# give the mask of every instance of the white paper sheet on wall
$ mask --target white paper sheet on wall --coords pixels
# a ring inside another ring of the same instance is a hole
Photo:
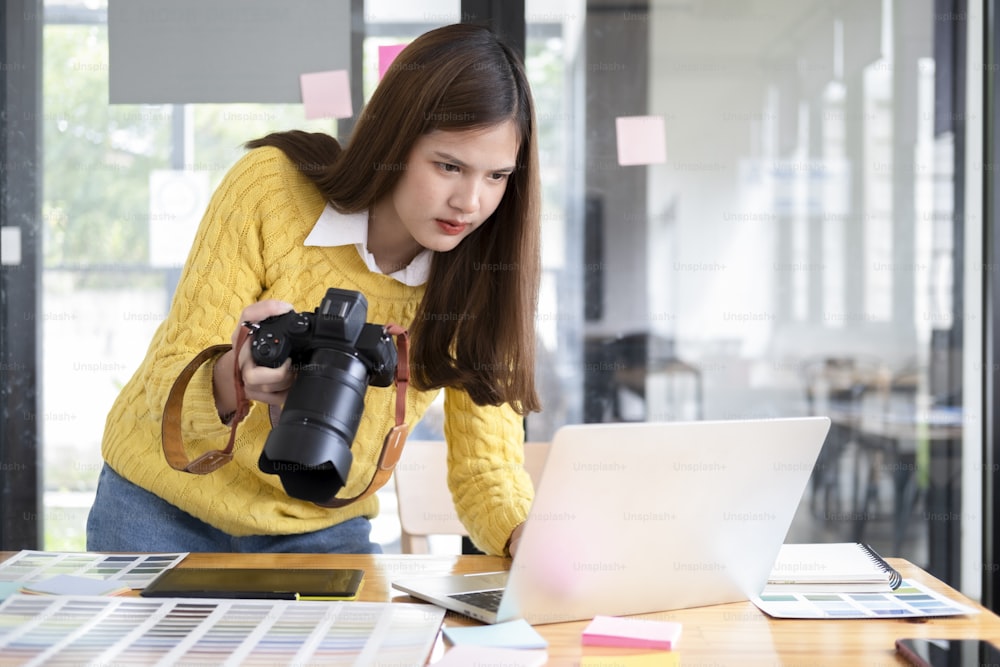
[[[171,0],[110,0],[108,6],[110,103],[178,104],[187,103],[301,103],[300,75],[305,72],[350,69],[350,48],[351,36],[350,3],[321,0],[297,0],[293,4],[267,0]]]
[[[185,262],[202,216],[209,202],[211,194],[209,173],[205,171],[171,170],[152,170],[150,176],[149,260],[151,266],[164,267],[179,267]]]

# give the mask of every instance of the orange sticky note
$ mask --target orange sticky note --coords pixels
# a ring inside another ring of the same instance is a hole
[[[662,116],[632,116],[616,118],[617,145],[618,161],[621,166],[637,165],[666,163],[666,145],[664,120]]]
[[[398,55],[407,45],[405,44],[395,44],[397,45],[378,46],[378,60],[379,64],[378,75],[380,81],[392,63]]]
[[[350,118],[353,114],[353,109],[348,74],[347,70],[335,70],[325,72],[305,73],[300,75],[303,102],[306,119],[329,118]]]

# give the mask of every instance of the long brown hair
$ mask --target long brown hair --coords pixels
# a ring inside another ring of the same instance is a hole
[[[272,134],[248,143],[247,147],[276,146],[283,150],[305,175],[314,181],[334,207],[344,213],[364,212],[393,190],[405,169],[410,151],[419,136],[436,130],[461,131],[491,127],[506,121],[514,121],[519,139],[517,163],[498,208],[489,219],[451,251],[434,253],[424,298],[411,325],[411,380],[417,389],[460,387],[467,391],[474,402],[481,405],[509,404],[521,415],[541,409],[534,382],[535,320],[540,272],[540,189],[534,105],[523,64],[517,54],[487,28],[457,23],[422,34],[396,57],[359,117],[344,150],[331,135],[295,131]]]

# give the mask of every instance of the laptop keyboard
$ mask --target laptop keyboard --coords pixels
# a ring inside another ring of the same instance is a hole
[[[479,608],[494,612],[498,611],[503,592],[503,588],[502,589],[486,590],[467,593],[455,594],[448,597]]]

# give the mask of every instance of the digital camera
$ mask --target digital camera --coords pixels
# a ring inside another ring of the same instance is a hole
[[[346,482],[353,457],[350,449],[364,410],[364,398],[368,385],[384,387],[392,385],[397,365],[397,353],[391,337],[382,325],[366,323],[368,301],[361,292],[330,288],[315,312],[288,312],[250,325],[250,354],[257,365],[279,368],[289,357],[297,373],[278,421],[269,434],[259,459],[259,467],[263,472],[278,475],[288,496],[319,503],[330,500]]]

